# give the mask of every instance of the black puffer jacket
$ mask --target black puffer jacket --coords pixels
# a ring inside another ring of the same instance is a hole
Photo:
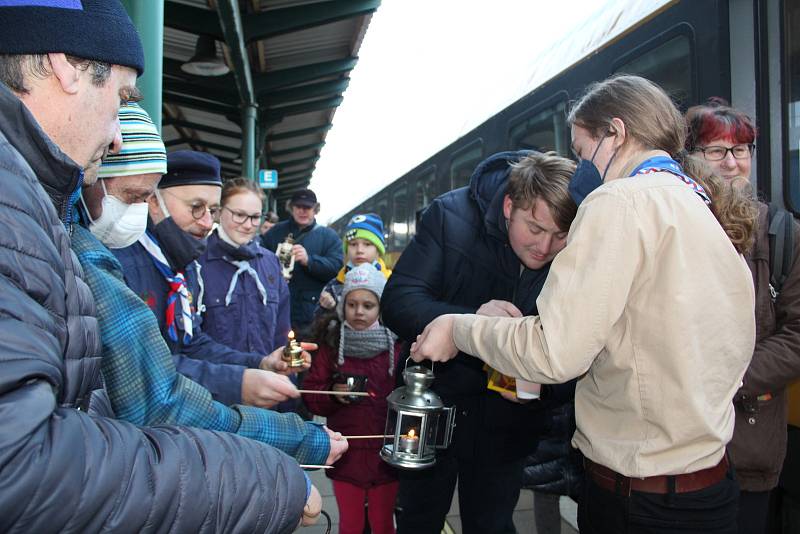
[[[82,179],[82,172],[47,138],[24,106],[4,85],[0,84],[0,261],[0,490],[0,531],[5,532],[244,532],[291,532],[299,521],[306,498],[306,480],[294,461],[271,447],[232,435],[170,427],[141,429],[121,421],[91,416],[79,410],[99,383],[99,339],[92,298],[80,275],[79,264],[72,258],[67,231],[73,199]]]
[[[580,452],[571,445],[571,439],[576,429],[574,399],[575,379],[562,387],[559,395],[540,401],[549,405],[548,410],[549,415],[547,429],[538,437],[538,445],[535,451],[525,459],[525,466],[523,470],[523,487],[539,492],[561,495],[567,495],[577,499],[580,494],[583,480],[583,458]]]
[[[509,244],[502,208],[509,172],[509,162],[518,161],[527,151],[498,153],[480,164],[472,176],[469,188],[458,189],[438,197],[425,212],[416,235],[400,258],[386,286],[381,301],[381,310],[386,325],[405,340],[414,340],[427,324],[439,315],[450,313],[474,313],[483,303],[496,299],[514,302],[522,311],[530,307],[535,314],[535,300],[545,281],[549,266],[536,271],[521,270],[521,263]],[[547,416],[535,403],[524,405],[508,401],[487,388],[487,375],[481,360],[462,353],[448,363],[435,365],[433,388],[447,405],[457,405],[457,411],[453,447],[455,454],[462,459],[480,458],[489,462],[503,463],[522,458],[536,446],[536,437]]]

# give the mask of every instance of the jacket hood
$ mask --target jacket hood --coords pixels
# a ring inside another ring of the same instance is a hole
[[[492,235],[499,238],[505,238],[507,234],[502,208],[508,179],[510,175],[510,165],[535,152],[528,150],[521,150],[517,151],[507,151],[494,154],[480,163],[470,177],[470,194],[477,204],[487,230]]]
[[[36,120],[20,99],[16,97],[6,85],[0,82],[0,128],[10,144],[18,151],[31,168],[52,201],[62,222],[70,225],[73,221],[73,206],[78,197],[83,178],[83,170],[58,147],[41,128]]]

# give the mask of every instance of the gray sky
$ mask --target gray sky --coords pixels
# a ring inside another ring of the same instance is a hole
[[[573,33],[576,27],[608,7],[629,3],[622,0],[494,0],[384,0],[373,17],[359,52],[360,57],[342,104],[337,110],[311,184],[321,203],[320,222],[325,223],[334,220],[521,96],[544,50]]]

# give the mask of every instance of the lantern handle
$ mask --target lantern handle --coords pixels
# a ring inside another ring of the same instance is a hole
[[[409,355],[406,359],[404,365],[403,370],[404,372],[407,368],[407,366],[410,359],[411,361],[411,356]],[[433,373],[433,369],[435,362],[431,361],[431,365],[430,369]]]

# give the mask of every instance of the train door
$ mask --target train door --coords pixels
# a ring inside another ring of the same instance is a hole
[[[769,43],[767,49],[780,51],[780,67],[777,84],[774,76],[770,76],[770,84],[780,86],[781,124],[781,137],[779,161],[782,165],[783,180],[775,180],[774,187],[781,187],[785,204],[796,214],[800,214],[800,0],[786,0],[780,3],[780,14],[774,11],[765,13],[768,29],[779,22],[782,32],[774,32],[780,36],[778,43]],[[784,532],[800,532],[800,381],[788,388],[789,418],[787,455],[780,481],[780,521]],[[773,31],[765,34],[774,39]],[[775,62],[768,63],[774,68]],[[767,54],[771,57],[778,54]]]

